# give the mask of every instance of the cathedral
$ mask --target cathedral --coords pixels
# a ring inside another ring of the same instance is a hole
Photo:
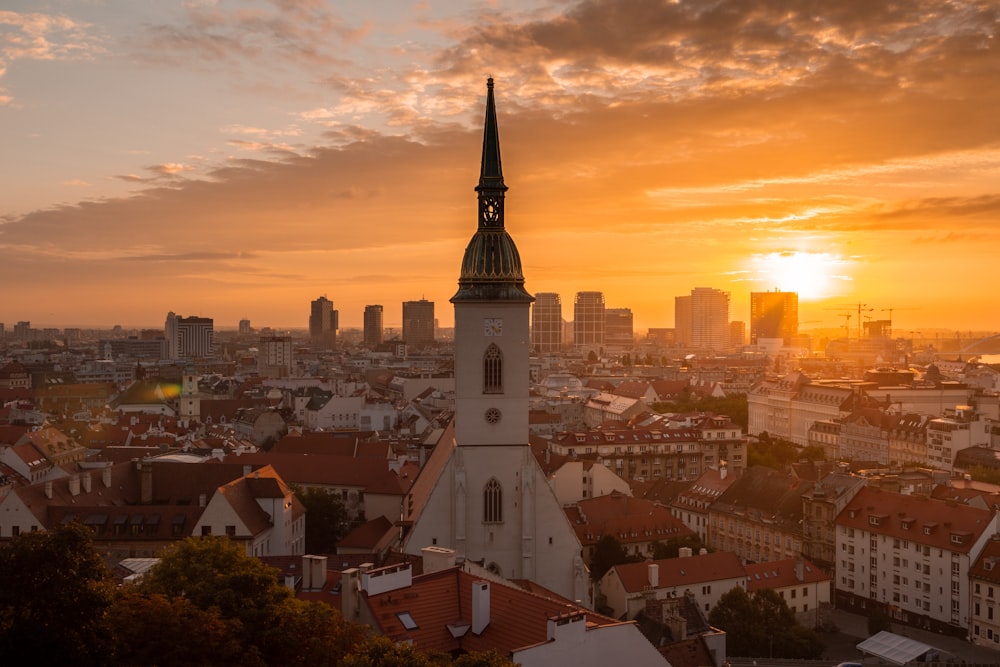
[[[456,403],[454,423],[433,451],[411,489],[402,512],[405,552],[419,556],[423,547],[436,546],[454,549],[457,557],[482,563],[486,568],[508,579],[527,579],[569,599],[590,606],[588,574],[584,566],[579,539],[549,485],[529,446],[529,308],[535,297],[526,291],[519,251],[505,228],[504,209],[506,186],[503,181],[493,79],[487,81],[486,110],[478,195],[478,224],[463,256],[457,292],[451,299],[455,309],[455,373]]]

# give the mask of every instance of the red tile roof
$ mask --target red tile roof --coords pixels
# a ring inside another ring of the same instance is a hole
[[[548,618],[583,610],[586,614],[588,625],[616,625],[616,620],[591,612],[565,600],[531,593],[499,580],[490,580],[490,623],[479,636],[470,630],[460,639],[455,639],[448,628],[449,624],[472,623],[472,588],[474,583],[483,580],[457,567],[414,577],[410,587],[365,597],[368,606],[376,620],[378,631],[395,642],[410,641],[422,651],[454,651],[460,649],[472,652],[494,650],[506,656],[514,650],[546,641]],[[417,627],[408,631],[397,615],[407,611]]]
[[[959,553],[968,553],[976,540],[987,530],[993,531],[995,522],[991,511],[952,502],[945,502],[918,495],[903,495],[868,486],[862,489],[836,518],[835,525],[867,531]]]
[[[747,591],[751,593],[765,588],[778,589],[803,584],[819,583],[825,581],[829,581],[830,577],[805,558],[792,558],[783,560],[761,563],[752,563],[745,566],[747,578]],[[801,580],[796,569],[801,566]]]
[[[603,535],[612,535],[622,544],[641,543],[666,540],[675,537],[683,537],[695,534],[681,520],[673,516],[669,508],[650,501],[627,496],[618,492],[609,495],[583,500],[565,510],[583,546],[595,545]]]
[[[658,566],[659,588],[670,588],[693,585],[724,579],[737,579],[745,576],[745,570],[738,556],[732,552],[713,552],[704,554],[617,565],[613,568],[617,573],[626,591],[632,593],[642,592],[649,584],[649,565],[654,564]]]

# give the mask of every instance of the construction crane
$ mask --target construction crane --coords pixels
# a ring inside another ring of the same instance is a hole
[[[845,336],[849,341],[850,336],[850,332],[849,323],[853,315],[852,311],[842,311],[837,313],[837,317],[844,317],[845,319],[844,327],[845,331]],[[827,308],[824,310],[839,310],[839,308]]]
[[[889,312],[889,329],[888,327],[887,337],[891,339],[892,325],[893,320],[892,317],[893,312],[897,310],[915,310],[918,308],[894,308],[890,307],[881,309],[882,312]]]

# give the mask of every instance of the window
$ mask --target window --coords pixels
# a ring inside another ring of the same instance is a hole
[[[231,538],[236,538],[236,525],[226,525],[225,530],[226,535]]]
[[[483,393],[490,394],[503,394],[502,367],[503,363],[501,349],[495,344],[490,344],[487,349],[484,355],[483,376]]]
[[[484,510],[483,519],[485,523],[500,523],[503,519],[502,496],[502,489],[496,478],[491,478],[486,485],[483,492]]]
[[[397,617],[403,626],[407,630],[413,630],[419,627],[408,611],[403,611],[396,614]]]

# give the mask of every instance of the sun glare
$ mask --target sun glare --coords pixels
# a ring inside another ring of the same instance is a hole
[[[815,300],[833,295],[834,282],[844,277],[836,274],[844,260],[830,253],[787,251],[756,255],[753,259],[753,272],[756,280],[766,289],[776,289],[798,293],[800,300]]]

